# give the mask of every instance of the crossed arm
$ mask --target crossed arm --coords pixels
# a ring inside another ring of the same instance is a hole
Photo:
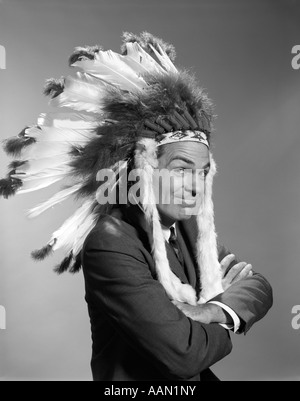
[[[237,262],[234,255],[229,253],[222,259],[220,263],[223,274],[223,281],[222,281],[224,293],[217,296],[205,304],[194,306],[174,301],[173,302],[186,316],[198,322],[207,324],[216,323],[229,325],[233,325],[233,321],[231,315],[223,308],[219,305],[210,302],[218,302],[226,305],[238,315],[241,323],[239,332],[247,332],[254,323],[262,318],[272,306],[272,290],[266,279],[262,276],[252,271],[252,265],[245,262]],[[224,247],[220,253],[224,255]]]
[[[227,355],[231,352],[232,346],[228,331],[216,323],[227,322],[228,317],[224,311],[215,304],[200,305],[194,310],[195,314],[187,317],[191,311],[187,305],[173,305],[168,298],[162,286],[158,281],[153,279],[148,265],[143,258],[134,240],[125,237],[113,238],[102,236],[96,231],[86,244],[83,254],[83,269],[86,285],[86,298],[89,303],[101,310],[115,328],[116,332],[141,354],[155,365],[166,378],[173,380],[183,380],[195,376]],[[248,330],[253,323],[261,318],[267,311],[270,306],[270,288],[266,280],[261,276],[254,274],[249,276],[249,266],[240,265],[229,273],[225,271],[224,280],[224,287],[228,286],[225,292],[214,299],[227,305],[235,311],[243,323],[243,329]],[[248,271],[248,277],[239,280]],[[224,270],[228,269],[227,263],[223,263]],[[226,260],[229,264],[230,257]]]
[[[148,265],[143,258],[134,241],[126,238],[104,238],[96,233],[89,240],[84,250],[83,259],[83,269],[86,286],[86,300],[104,314],[119,335],[125,340],[139,353],[156,367],[167,380],[185,380],[197,375],[223,358],[231,352],[232,346],[228,331],[217,324],[206,324],[197,322],[187,318],[183,313],[170,302],[162,285],[153,278]]]

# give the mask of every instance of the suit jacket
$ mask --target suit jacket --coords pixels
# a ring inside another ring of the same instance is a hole
[[[164,289],[157,279],[145,222],[142,214],[137,206],[114,208],[110,215],[102,216],[86,240],[83,248],[82,261],[86,292],[86,299],[90,316],[93,346],[91,366],[94,380],[128,380],[132,381],[187,380],[193,381],[206,380],[218,380],[209,367],[229,354],[232,348],[229,332],[217,324],[201,324],[186,317],[169,299]],[[233,285],[224,293],[213,298],[228,305],[235,311],[242,321],[242,331],[248,331],[252,324],[264,316],[272,304],[272,291],[266,279],[257,273],[252,276]],[[189,283],[199,292],[194,246],[197,233],[196,220],[192,217],[189,221],[176,223],[179,243],[184,257],[184,269],[178,261],[172,248],[167,243],[167,252],[171,270],[185,283]],[[229,251],[223,247],[219,248],[220,261]]]

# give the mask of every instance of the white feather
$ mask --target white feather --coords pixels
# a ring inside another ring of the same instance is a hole
[[[163,67],[164,67],[167,72],[175,73],[176,75],[178,72],[178,71],[168,56],[165,52],[161,47],[162,46],[158,45],[159,51],[159,53],[150,43],[150,46],[152,50],[153,51]]]
[[[97,105],[93,103],[79,100],[75,99],[77,98],[72,98],[67,94],[63,93],[53,99],[50,100],[50,105],[54,107],[61,107],[70,108],[77,111],[82,111],[101,115],[102,111],[101,105]]]
[[[50,127],[71,129],[80,130],[92,130],[96,128],[99,124],[95,121],[95,117],[88,114],[71,112],[66,112],[56,111],[58,112],[47,113],[43,113],[39,115],[38,122],[39,127]]]
[[[68,199],[68,198],[79,190],[81,186],[81,184],[77,184],[69,188],[67,188],[59,192],[53,196],[48,200],[40,204],[33,208],[28,211],[27,216],[30,218],[34,218],[38,216],[50,208]]]
[[[142,48],[139,44],[135,42],[136,43],[127,43],[126,45],[128,57],[131,58],[139,64],[144,70],[144,72],[149,73],[165,73],[164,69]]]
[[[39,179],[34,181],[24,182],[22,188],[16,192],[19,195],[39,190],[48,187],[61,180],[65,177],[61,176],[55,176],[57,177],[41,178]]]
[[[83,223],[78,229],[75,234],[76,236],[72,246],[72,250],[74,255],[77,256],[80,252],[83,246],[83,244],[87,236],[90,232],[95,226],[97,222],[97,216],[92,213],[88,214],[83,222]]]
[[[49,142],[38,142],[26,148],[22,149],[21,153],[21,157],[23,160],[36,159],[41,159],[49,157],[55,157],[61,155],[68,155],[71,149],[70,144],[62,142],[54,142],[50,144]]]
[[[23,165],[16,169],[16,174],[24,174],[31,175],[36,174],[45,170],[46,170],[60,166],[63,166],[71,161],[71,160],[70,156],[66,155],[61,155],[61,156],[46,158],[34,160],[33,159],[28,161]]]
[[[94,200],[86,200],[82,205],[72,216],[68,218],[58,230],[54,232],[49,243],[52,243],[56,238],[55,244],[53,247],[53,252],[61,248],[65,248],[67,252],[70,252],[72,249],[74,241],[74,234],[83,223],[90,215],[92,212],[91,208],[94,203]]]
[[[95,76],[103,80],[108,83],[116,86],[123,90],[134,92],[142,90],[147,86],[144,80],[136,74],[136,72],[124,62],[121,55],[110,50],[108,51],[101,51],[96,55],[95,60],[83,60],[76,63],[74,65]]]
[[[85,143],[90,141],[94,137],[96,137],[96,133],[91,130],[78,130],[65,128],[47,127],[42,127],[42,129],[35,128],[31,128],[26,131],[26,135],[35,138],[39,142],[64,142],[71,145],[76,143],[81,142]]]
[[[67,166],[59,166],[49,169],[42,170],[42,171],[35,174],[12,174],[11,177],[15,178],[20,179],[25,183],[27,182],[39,180],[39,179],[44,178],[45,179],[60,176],[66,176],[71,171],[71,167]]]

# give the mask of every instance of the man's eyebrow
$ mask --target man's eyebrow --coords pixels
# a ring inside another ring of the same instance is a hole
[[[183,156],[177,155],[179,156],[176,156],[172,157],[168,164],[169,164],[173,161],[176,160],[180,160],[185,162],[186,163],[194,166],[195,165],[192,161],[188,159]],[[210,162],[207,163],[201,168],[204,169],[210,168]]]
[[[177,155],[179,156],[173,156],[168,163],[169,165],[172,161],[176,160],[180,160],[188,164],[194,165],[194,161],[193,163],[192,161],[188,159],[183,156]]]

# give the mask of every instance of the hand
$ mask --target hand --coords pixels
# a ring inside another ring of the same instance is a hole
[[[179,309],[188,317],[195,321],[206,324],[214,323],[233,324],[232,319],[220,306],[213,304],[199,304],[195,306],[173,300],[172,303]]]
[[[226,275],[226,271],[231,263],[234,261],[236,255],[230,254],[223,258],[223,259],[220,264],[223,273],[223,277],[222,282],[223,290],[226,291],[232,284],[237,282],[245,278],[250,277],[253,275],[252,269],[252,265],[245,262],[240,262],[236,264],[229,270],[227,274]]]

